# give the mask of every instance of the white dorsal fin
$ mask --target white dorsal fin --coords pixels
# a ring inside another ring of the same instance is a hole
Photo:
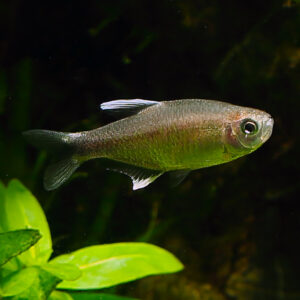
[[[110,170],[119,172],[128,176],[132,179],[133,186],[133,190],[135,190],[143,188],[147,186],[154,181],[160,176],[164,173],[164,172],[157,170],[152,170],[120,163],[121,164],[116,164],[112,167],[108,168]]]
[[[115,100],[107,102],[102,103],[100,106],[101,109],[113,113],[123,113],[127,115],[131,115],[137,113],[142,110],[150,106],[151,106],[159,104],[161,103],[157,101],[138,99],[123,99],[119,100]]]

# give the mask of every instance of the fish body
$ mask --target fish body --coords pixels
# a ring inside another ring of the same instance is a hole
[[[103,110],[127,112],[130,116],[93,130],[74,133],[59,133],[42,130],[32,130],[24,133],[32,144],[42,148],[60,147],[63,154],[70,157],[49,167],[46,173],[44,182],[46,189],[51,190],[63,183],[76,169],[82,162],[96,158],[105,158],[127,164],[118,170],[128,175],[133,179],[134,189],[141,188],[149,184],[162,174],[169,171],[178,171],[183,176],[191,170],[202,168],[225,163],[252,152],[262,145],[271,136],[273,125],[273,120],[269,114],[260,110],[238,106],[215,100],[192,99],[157,102],[139,99],[131,100],[117,100],[104,103],[100,106]],[[68,173],[67,163],[70,169]]]

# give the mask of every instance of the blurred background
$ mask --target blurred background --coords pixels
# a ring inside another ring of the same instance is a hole
[[[13,178],[18,178],[33,192],[45,210],[53,238],[55,255],[93,244],[127,241],[143,241],[153,243],[170,250],[183,262],[186,270],[174,275],[156,276],[120,286],[112,292],[148,300],[157,299],[199,299],[204,300],[247,299],[300,299],[300,243],[299,164],[300,26],[300,1],[280,0],[270,1],[162,0],[158,1],[134,0],[46,1],[0,0],[0,179],[6,183]],[[46,192],[42,185],[42,176],[49,159],[45,152],[39,152],[24,142],[21,135],[23,130],[39,128],[63,131],[79,131],[93,129],[116,120],[100,111],[99,103],[120,98],[141,98],[155,100],[198,98],[226,100],[234,104],[259,108],[271,114],[275,120],[273,135],[265,145],[254,153],[231,163],[192,172],[180,186],[172,188],[166,175],[145,189],[133,192],[129,177],[106,171],[100,160],[91,161],[83,165],[67,184],[53,192]]]

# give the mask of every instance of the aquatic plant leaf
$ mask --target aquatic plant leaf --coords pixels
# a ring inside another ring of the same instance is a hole
[[[72,292],[74,293],[70,293],[70,294],[74,300],[138,300],[135,298],[123,297],[115,295],[102,293],[80,293]]]
[[[13,257],[23,252],[29,248],[37,242],[41,237],[38,230],[28,229],[23,230],[19,230],[2,233],[0,233],[0,266],[4,264],[8,261]]]
[[[114,244],[92,246],[81,249],[74,252],[56,257],[51,261],[57,263],[69,263],[77,265],[82,272],[82,276],[78,279],[74,281],[64,281],[59,284],[57,288],[70,289],[99,289],[138,279],[149,275],[169,273],[180,271],[183,267],[179,260],[174,255],[163,249],[153,245],[145,243],[118,243]]]
[[[23,264],[28,265],[43,263],[47,262],[52,252],[52,242],[49,227],[44,213],[37,200],[27,188],[21,184],[18,180],[14,179],[9,182],[8,186],[5,190],[4,197],[0,200],[1,222],[1,226],[2,230],[9,231],[20,229],[31,228],[39,230],[42,237],[36,244],[27,251],[16,258]],[[3,187],[0,187],[1,192],[3,196]]]
[[[72,281],[77,279],[81,276],[81,272],[79,268],[75,265],[74,264],[62,263],[50,263],[40,266],[46,271],[59,278],[63,280]]]
[[[51,294],[48,299],[51,300],[73,300],[74,298],[69,294],[68,293],[55,290],[51,293]]]
[[[22,300],[26,299],[35,300],[48,299],[48,298],[51,293],[55,288],[55,287],[60,280],[60,279],[45,271],[39,267],[30,267],[30,269],[36,269],[37,273],[37,275],[29,287],[19,294],[15,295],[12,299],[13,300]]]
[[[0,295],[5,296],[12,296],[17,295],[21,293],[25,290],[28,289],[37,278],[38,276],[38,272],[36,268],[32,267],[28,267],[15,272],[1,280],[0,289]]]
[[[1,180],[0,183],[0,232],[4,232],[5,215],[5,211],[4,207],[5,201],[6,189]]]

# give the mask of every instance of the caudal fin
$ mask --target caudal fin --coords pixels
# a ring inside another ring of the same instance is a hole
[[[48,166],[45,172],[44,177],[44,185],[45,189],[49,191],[57,188],[63,184],[75,171],[80,165],[79,161],[71,157],[59,161]]]
[[[63,184],[75,171],[80,165],[80,161],[74,157],[74,139],[76,138],[76,134],[72,133],[65,133],[46,130],[31,130],[23,132],[23,135],[28,142],[39,149],[44,149],[55,155],[61,158],[54,163],[48,166],[45,172],[44,177],[44,185],[45,189],[49,191],[57,188]]]

